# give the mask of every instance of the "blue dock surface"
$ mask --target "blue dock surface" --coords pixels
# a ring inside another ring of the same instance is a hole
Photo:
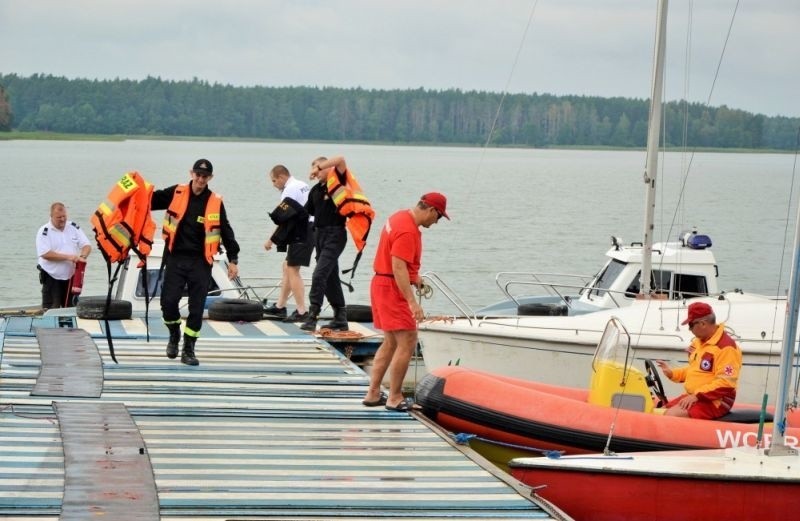
[[[433,425],[418,415],[365,407],[360,403],[369,381],[363,371],[321,339],[303,333],[295,325],[264,321],[250,324],[206,321],[196,348],[200,366],[190,367],[165,357],[166,330],[158,318],[149,320],[150,343],[145,340],[147,328],[143,319],[110,322],[118,365],[111,361],[102,321],[53,316],[38,317],[0,317],[0,517],[6,520],[129,519],[209,520],[326,519],[570,519],[553,506],[529,497],[531,491],[488,465],[467,449],[455,446]],[[79,351],[88,337],[90,354],[60,365],[53,343]],[[96,386],[76,385],[76,378],[102,373],[102,393],[96,398]],[[46,328],[49,334],[37,336],[37,328]],[[47,376],[46,387],[36,381]]]

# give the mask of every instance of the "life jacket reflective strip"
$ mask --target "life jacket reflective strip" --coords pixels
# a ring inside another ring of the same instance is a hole
[[[328,175],[326,181],[326,189],[339,214],[347,218],[346,226],[352,238],[357,251],[356,257],[351,268],[342,271],[343,275],[350,271],[352,279],[363,252],[375,216],[375,212],[357,180],[348,168],[345,172],[345,184],[340,183],[339,176],[334,167],[332,167],[333,172]],[[348,287],[351,292],[354,290],[351,284],[341,281]]]
[[[212,192],[206,205],[203,224],[205,232],[204,249],[205,258],[209,264],[213,264],[213,257],[218,253],[221,240],[221,214],[222,196]],[[182,220],[188,206],[190,194],[190,184],[183,184],[176,187],[171,203],[165,214],[162,229],[162,233],[167,249],[171,252],[174,245],[178,223]]]
[[[107,197],[90,218],[99,248],[107,260],[112,263],[123,261],[128,258],[130,250],[134,249],[137,253],[145,256],[151,251],[156,225],[152,218],[150,211],[151,198],[154,187],[137,172],[133,171],[125,174],[115,185]]]

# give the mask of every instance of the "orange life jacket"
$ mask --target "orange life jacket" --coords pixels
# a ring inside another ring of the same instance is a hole
[[[107,260],[111,263],[124,261],[132,248],[144,257],[151,251],[156,226],[150,213],[151,197],[154,187],[137,172],[133,171],[125,174],[116,184],[107,197],[90,218],[99,248]]]
[[[347,228],[352,237],[358,252],[362,251],[366,245],[366,241],[375,213],[354,175],[348,168],[345,172],[346,179],[344,184],[340,183],[338,175],[334,172],[327,176],[326,186],[328,193],[337,209],[339,214],[347,218]]]
[[[371,226],[375,216],[375,212],[355,177],[348,168],[345,172],[345,184],[340,183],[338,174],[332,166],[333,171],[326,178],[326,188],[328,193],[337,209],[339,214],[347,218],[346,226],[358,251],[352,267],[341,272],[346,273],[351,272],[351,280],[362,255]],[[346,284],[352,292],[352,285]]]
[[[221,238],[221,214],[222,196],[212,192],[206,205],[204,217],[205,243],[204,253],[208,264],[212,264],[214,255],[218,254]],[[177,227],[184,215],[188,206],[191,188],[189,184],[183,184],[176,187],[170,206],[165,213],[163,224],[162,233],[167,249],[172,251],[176,235]]]

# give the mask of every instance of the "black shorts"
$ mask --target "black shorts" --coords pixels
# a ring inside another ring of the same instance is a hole
[[[286,259],[288,266],[309,266],[313,251],[314,245],[314,233],[311,222],[309,224],[305,242],[292,243],[288,247]]]

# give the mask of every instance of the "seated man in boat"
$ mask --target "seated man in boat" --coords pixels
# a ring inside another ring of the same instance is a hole
[[[681,368],[672,368],[665,362],[661,360],[656,361],[666,377],[673,381],[684,384],[685,393],[669,402],[665,415],[703,419],[713,419],[723,416],[729,412],[735,400],[739,376],[742,364],[742,354],[740,348],[724,329],[724,324],[717,324],[714,312],[710,305],[702,302],[695,302],[688,307],[688,315],[681,325],[688,325],[690,330],[695,336],[689,348],[689,365]]]

